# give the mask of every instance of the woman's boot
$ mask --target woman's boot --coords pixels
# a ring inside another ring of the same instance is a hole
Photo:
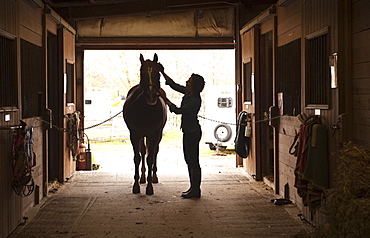
[[[191,169],[192,178],[191,185],[191,189],[187,194],[182,197],[184,198],[200,198],[201,196],[200,183],[201,185],[201,170],[200,168],[198,169]]]
[[[182,191],[181,197],[184,197],[186,195],[190,192],[192,187],[191,188],[192,182],[192,175],[190,167],[188,165],[188,172],[189,176],[190,186],[188,190],[183,192]]]

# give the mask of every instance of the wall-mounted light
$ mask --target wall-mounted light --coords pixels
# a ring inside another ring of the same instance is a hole
[[[251,92],[254,93],[254,73],[252,73],[251,76]]]
[[[337,53],[333,53],[333,54],[329,56],[329,61],[331,76],[331,88],[337,88],[338,84],[337,86]]]

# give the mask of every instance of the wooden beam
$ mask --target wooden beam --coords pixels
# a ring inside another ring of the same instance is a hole
[[[83,38],[79,37],[76,42],[76,47],[94,49],[117,49],[121,48],[154,49],[163,49],[167,48],[172,49],[231,49],[235,48],[235,43],[232,37],[218,38],[171,38],[161,37],[157,38],[133,37],[89,37]]]
[[[164,1],[150,1],[146,0],[140,1],[114,0],[113,2],[107,1],[96,1],[96,4],[79,1],[69,1],[62,3],[49,0],[48,3],[51,6],[60,14],[65,18],[74,20],[83,19],[99,18],[148,14],[158,14],[168,12],[181,11],[199,9],[206,9],[223,8],[237,5],[241,1],[235,0],[224,1],[204,0],[201,1],[197,0],[173,0],[166,4]],[[275,4],[277,0],[243,0],[242,5],[248,6],[270,4]]]

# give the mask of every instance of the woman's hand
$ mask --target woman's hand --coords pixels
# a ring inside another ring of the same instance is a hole
[[[164,72],[164,68],[162,64],[161,63],[157,63],[157,65],[153,67],[159,72],[161,72],[165,80],[165,84],[168,85],[169,85],[169,82],[173,80]]]
[[[158,62],[156,66],[155,65],[155,69],[163,74],[164,72],[164,68],[162,64]]]

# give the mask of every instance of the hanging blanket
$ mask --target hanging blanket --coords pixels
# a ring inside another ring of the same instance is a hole
[[[318,117],[311,117],[300,127],[297,160],[295,171],[295,186],[297,189],[298,194],[302,199],[304,205],[309,207],[312,212],[316,211],[320,206],[323,192],[328,188],[328,172],[327,127],[321,123]]]
[[[320,207],[323,192],[328,188],[328,165],[327,146],[328,148],[327,139],[327,127],[319,124],[315,124],[312,128],[312,136],[310,137],[307,158],[307,162],[303,177],[308,183],[308,196],[307,203],[313,212]]]

